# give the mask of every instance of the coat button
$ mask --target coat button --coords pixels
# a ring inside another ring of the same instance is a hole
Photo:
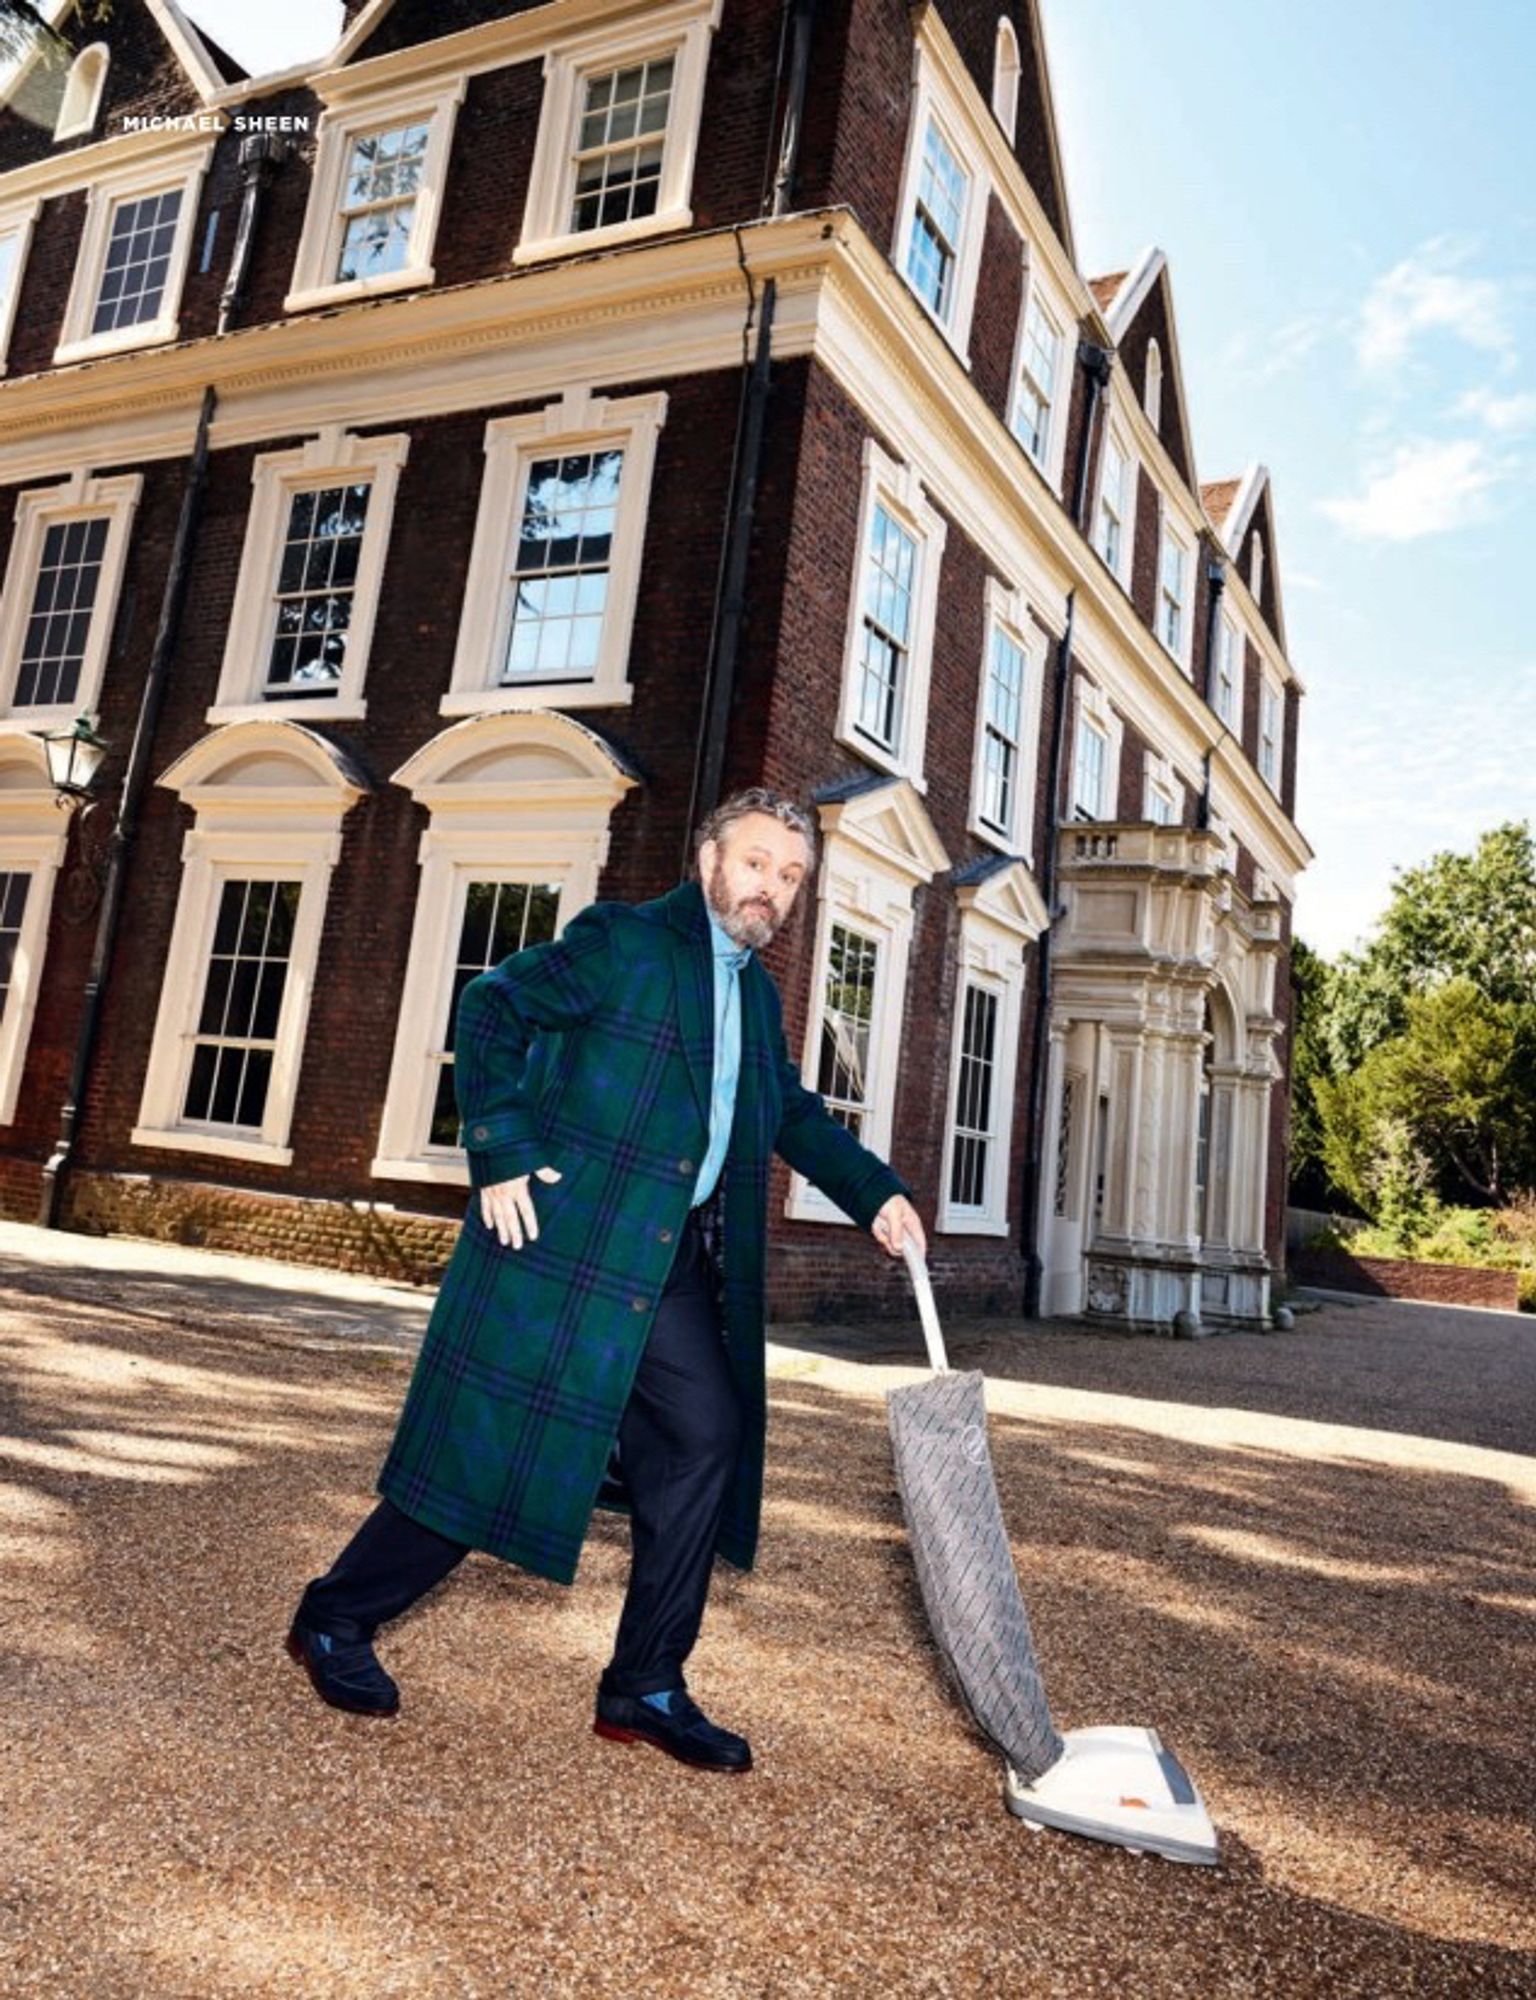
[[[472,1136],[475,1140],[483,1142],[488,1138],[488,1128],[483,1125],[474,1127]]]
[[[664,1244],[670,1243],[673,1239],[674,1232],[669,1228],[663,1228],[658,1231],[658,1240]]]
[[[684,1158],[678,1161],[678,1171],[682,1174],[690,1174],[696,1172],[696,1164],[692,1159]]]
[[[632,1300],[632,1309],[637,1312],[645,1312],[648,1308],[649,1301],[642,1297],[637,1297]]]

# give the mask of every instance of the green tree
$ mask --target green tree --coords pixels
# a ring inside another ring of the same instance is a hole
[[[1325,1154],[1324,1125],[1315,1090],[1316,1082],[1334,1073],[1328,1038],[1335,980],[1330,963],[1298,937],[1293,940],[1290,959],[1293,1000],[1291,1055],[1292,1116],[1290,1175],[1292,1197],[1300,1206],[1327,1206],[1330,1190]]]
[[[1458,977],[1404,999],[1402,1032],[1377,1044],[1354,1070],[1317,1079],[1314,1088],[1323,1131],[1322,1156],[1331,1179],[1369,1213],[1381,1218],[1383,1160],[1396,1127],[1430,1163],[1441,1193],[1501,1202],[1536,1173],[1536,1096],[1532,1090],[1532,1049],[1536,1042],[1536,1008],[1488,998],[1469,978]]]

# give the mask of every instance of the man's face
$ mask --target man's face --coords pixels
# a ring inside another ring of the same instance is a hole
[[[729,825],[720,841],[705,841],[700,850],[700,874],[708,904],[719,924],[738,945],[760,950],[773,938],[788,917],[810,864],[810,850],[804,837],[769,814],[750,813]]]

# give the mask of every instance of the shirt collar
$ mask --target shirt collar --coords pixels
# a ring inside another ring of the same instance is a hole
[[[723,962],[732,969],[739,971],[751,955],[750,947],[739,946],[722,927],[706,900],[706,910],[709,921],[712,950],[715,959]]]

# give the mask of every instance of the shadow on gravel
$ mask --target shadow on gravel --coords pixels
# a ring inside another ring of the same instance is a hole
[[[1039,1994],[1527,1994],[1536,1989],[1528,1719],[1531,1510],[1469,1452],[1420,1469],[1351,1451],[1349,1434],[1232,1446],[1162,1433],[1155,1423],[1035,1414],[992,1419],[993,1462],[1058,1722],[1153,1722],[1194,1770],[1227,1841],[1219,1871],[1180,1870],[1021,1828],[1000,1809],[1000,1769],[945,1693],[921,1618],[880,1403],[795,1376],[773,1384],[764,1555],[754,1577],[720,1571],[695,1675],[708,1706],[751,1727],[760,1765],[752,1781],[723,1788],[648,1755],[595,1744],[584,1719],[623,1588],[625,1528],[603,1519],[570,1593],[477,1558],[384,1645],[406,1691],[406,1714],[384,1727],[323,1710],[278,1649],[293,1596],[364,1511],[410,1365],[394,1348],[320,1339],[303,1321],[168,1318],[152,1284],[100,1304],[11,1296],[0,1346],[0,1992],[208,2000],[301,1987],[336,2000],[461,2000],[466,1993],[582,1995]],[[1149,1396],[1101,1372],[1091,1387]]]

